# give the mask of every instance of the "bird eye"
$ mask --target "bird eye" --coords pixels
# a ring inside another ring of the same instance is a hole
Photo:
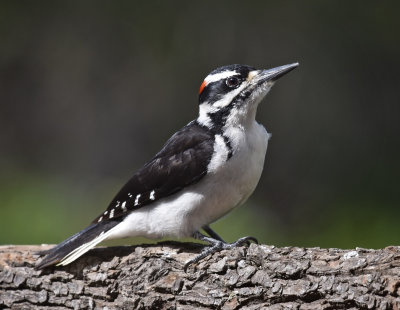
[[[237,77],[230,77],[226,79],[226,85],[231,88],[234,88],[238,86],[240,81]]]

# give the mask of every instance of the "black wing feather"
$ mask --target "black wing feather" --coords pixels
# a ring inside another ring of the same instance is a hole
[[[207,167],[211,159],[213,151],[214,137],[212,133],[206,128],[193,121],[172,136],[165,144],[160,152],[155,155],[153,159],[143,166],[122,188],[110,203],[107,209],[103,214],[96,218],[93,222],[108,220],[113,209],[112,219],[125,215],[126,211],[138,209],[148,204],[173,194],[185,187],[195,183],[201,179],[207,172]]]

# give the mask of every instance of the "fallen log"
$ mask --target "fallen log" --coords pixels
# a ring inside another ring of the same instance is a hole
[[[183,266],[185,261],[195,256],[200,250],[201,245],[189,243],[165,242],[154,245],[103,247],[92,250],[75,262],[65,267],[53,267],[38,271],[33,267],[40,258],[35,252],[49,248],[49,246],[0,246],[0,308],[23,309],[227,309],[400,309],[400,247],[388,247],[380,250],[358,249],[351,250],[287,247],[281,248],[256,244],[214,254],[183,272]]]

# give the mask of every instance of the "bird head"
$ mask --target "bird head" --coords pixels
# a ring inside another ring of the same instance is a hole
[[[232,125],[245,126],[249,122],[254,121],[257,107],[260,102],[266,95],[276,80],[297,67],[299,63],[295,63],[266,70],[258,70],[251,66],[235,64],[221,67],[213,71],[205,78],[200,87],[199,94],[199,113],[198,122],[211,129],[220,129],[226,126],[227,122]]]

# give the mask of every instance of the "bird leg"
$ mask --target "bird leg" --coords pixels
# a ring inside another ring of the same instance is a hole
[[[205,247],[201,253],[192,259],[186,262],[184,266],[185,273],[187,269],[192,263],[197,263],[204,258],[219,251],[227,249],[231,249],[242,245],[246,243],[248,244],[252,241],[258,243],[257,239],[253,237],[249,236],[240,238],[235,242],[231,243],[226,242],[220,237],[208,226],[204,226],[203,229],[211,236],[208,237],[197,231],[193,234],[193,238],[209,243],[209,246]]]
[[[201,228],[212,238],[220,241],[224,243],[226,243],[216,232],[209,227],[209,225],[206,225]]]

